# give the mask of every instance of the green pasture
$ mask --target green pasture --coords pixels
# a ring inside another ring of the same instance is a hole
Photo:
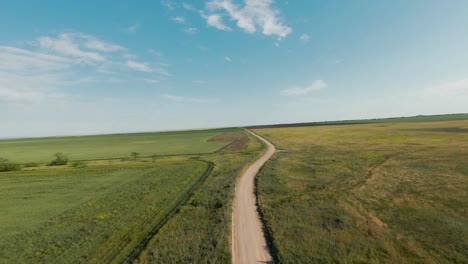
[[[189,160],[179,161],[158,161],[157,163],[90,167],[82,169],[72,169],[23,171],[0,174],[0,257],[0,263],[101,263],[121,260],[143,238],[157,221],[161,218],[175,205],[177,201],[204,172],[207,167],[206,162]]]
[[[189,154],[212,153],[230,143],[229,141],[208,142],[207,140],[223,132],[237,130],[235,129],[221,129],[217,130],[210,130],[167,132],[105,135],[67,137],[60,137],[38,138],[7,140],[0,140],[0,157],[6,158],[13,162],[25,163],[28,162],[47,162],[53,159],[52,155],[57,152],[61,152],[68,155],[71,160],[90,160],[120,158],[129,157],[131,152],[138,152],[142,156],[161,155],[176,155]]]

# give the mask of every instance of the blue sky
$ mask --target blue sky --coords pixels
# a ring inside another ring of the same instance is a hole
[[[149,131],[348,119],[468,112],[468,0],[441,1],[437,0],[348,1],[220,0],[188,1],[18,1],[0,2],[0,111],[2,118],[0,137],[15,137]]]

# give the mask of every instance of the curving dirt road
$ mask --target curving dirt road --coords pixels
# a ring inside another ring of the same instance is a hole
[[[273,144],[252,132],[247,130],[266,144],[268,148],[265,154],[251,165],[248,168],[240,178],[237,183],[234,200],[232,220],[232,264],[271,263],[273,260],[269,252],[263,232],[261,222],[257,211],[256,200],[254,193],[254,179],[259,170],[268,159],[274,154],[276,150]]]

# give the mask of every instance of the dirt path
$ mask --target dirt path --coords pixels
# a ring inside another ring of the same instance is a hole
[[[273,144],[252,132],[248,131],[266,144],[268,148],[265,154],[251,165],[240,178],[236,185],[232,219],[232,260],[233,264],[268,263],[272,262],[273,260],[269,252],[263,232],[261,222],[257,211],[256,200],[254,193],[254,179],[259,170],[268,159],[274,154],[276,150]]]

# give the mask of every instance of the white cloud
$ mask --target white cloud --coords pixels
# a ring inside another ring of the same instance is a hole
[[[244,0],[244,4],[241,7],[233,3],[232,0],[212,0],[207,3],[207,10],[213,13],[220,11],[224,11],[229,15],[231,19],[237,21],[237,26],[249,33],[255,33],[258,29],[265,35],[275,35],[283,38],[290,34],[293,30],[289,26],[285,26],[279,16],[280,11],[272,7],[273,0]]]
[[[176,16],[178,17],[173,17],[172,19],[174,22],[182,24],[185,23],[185,18],[180,16]]]
[[[225,61],[230,62],[233,60],[228,56],[226,56],[224,57]]]
[[[37,40],[40,47],[48,51],[52,51],[65,56],[69,56],[85,60],[98,61],[104,61],[105,57],[99,53],[81,50],[80,43],[76,42],[76,38],[80,34],[68,33],[61,33],[57,38],[47,37],[39,37]]]
[[[161,96],[166,99],[174,102],[185,103],[207,103],[216,101],[216,100],[200,98],[195,98],[180,96],[168,94],[162,94]]]
[[[64,87],[87,83],[112,83],[119,80],[114,77],[118,74],[123,76],[127,79],[133,77],[130,69],[142,72],[135,78],[150,83],[155,83],[172,75],[168,71],[169,63],[161,61],[151,63],[135,60],[136,56],[130,53],[122,53],[128,50],[119,45],[103,41],[93,36],[77,32],[72,33],[63,33],[56,36],[43,36],[21,48],[10,46],[0,46],[0,101],[11,103],[29,103],[50,102],[50,100],[58,100],[62,101],[71,96],[61,92]],[[117,53],[117,57],[107,53]]]
[[[183,3],[182,6],[184,9],[191,11],[195,11],[196,9],[191,5],[187,3]]]
[[[137,56],[133,54],[123,54],[122,57],[128,60],[133,60],[137,58]]]
[[[213,14],[211,15],[202,15],[202,17],[206,19],[208,25],[212,27],[214,27],[220,30],[227,31],[233,30],[231,28],[223,24],[222,20],[222,16],[218,14]]]
[[[0,70],[10,71],[19,70],[55,70],[69,68],[72,61],[64,57],[37,52],[32,52],[28,50],[13,47],[5,46],[0,46]]]
[[[187,27],[189,28],[185,28],[184,31],[185,32],[190,34],[194,34],[198,31],[197,28],[191,27]]]
[[[327,83],[325,81],[321,80],[315,80],[311,85],[304,87],[297,87],[286,89],[280,92],[282,94],[280,95],[289,96],[293,96],[304,95],[314,91],[317,91],[323,89],[327,87]]]
[[[147,72],[153,72],[153,68],[149,65],[147,63],[143,63],[130,60],[126,62],[126,65],[130,68],[136,71]]]
[[[171,10],[175,9],[177,6],[177,5],[174,1],[170,0],[165,0],[161,1],[161,4],[167,8]]]
[[[302,34],[299,39],[304,42],[308,42],[311,38],[308,34]]]
[[[87,40],[84,44],[87,48],[105,52],[113,52],[126,50],[123,47],[115,44],[109,43],[104,42],[97,39],[93,37],[89,37],[88,35]]]

